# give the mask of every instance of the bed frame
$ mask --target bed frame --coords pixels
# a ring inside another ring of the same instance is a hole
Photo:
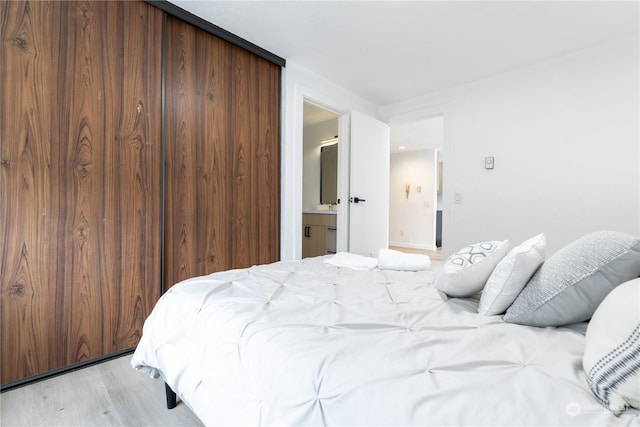
[[[171,389],[169,385],[165,383],[166,401],[167,409],[174,409],[177,405],[177,397],[175,392]]]

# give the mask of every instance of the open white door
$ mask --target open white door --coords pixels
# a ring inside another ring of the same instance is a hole
[[[356,111],[352,111],[350,123],[350,186],[349,209],[349,252],[370,256],[377,256],[379,248],[388,248],[389,230],[389,178],[390,156],[390,130],[387,124],[365,115]]]

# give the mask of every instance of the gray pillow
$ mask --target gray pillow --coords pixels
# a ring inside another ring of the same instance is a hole
[[[504,321],[509,322],[542,327],[563,325],[580,322],[590,319],[598,306],[610,291],[620,284],[640,276],[640,239],[624,233],[609,231],[602,231],[587,235],[562,248],[542,264],[505,314]]]

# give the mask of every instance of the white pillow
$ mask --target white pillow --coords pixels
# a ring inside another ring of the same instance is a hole
[[[492,315],[502,314],[510,306],[538,268],[544,262],[545,256],[546,239],[544,234],[538,234],[514,248],[499,262],[489,278],[482,293],[478,309],[479,314]]]
[[[640,278],[623,283],[612,290],[597,308],[588,326],[585,339],[585,350],[583,358],[583,367],[593,392],[602,404],[618,416],[628,405],[640,409]]]
[[[447,258],[434,284],[437,289],[441,290],[451,297],[465,297],[470,296],[482,290],[487,280],[498,263],[506,255],[509,245],[509,240],[503,241],[491,241],[479,243],[465,247]]]

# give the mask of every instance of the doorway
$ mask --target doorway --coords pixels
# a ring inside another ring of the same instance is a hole
[[[305,99],[303,105],[303,160],[302,229],[302,257],[320,256],[335,253],[337,249],[338,186],[339,120],[339,114]]]
[[[304,98],[303,107],[303,117],[317,113],[319,108],[324,116],[330,114],[330,120],[323,120],[303,126],[303,189],[302,220],[308,215],[314,215],[316,224],[320,222],[320,214],[328,235],[335,235],[335,240],[326,246],[326,254],[336,251],[348,251],[370,256],[377,254],[379,248],[388,247],[389,129],[389,125],[366,114],[353,110],[347,113],[336,112]],[[322,146],[337,142],[337,178],[333,181],[337,187],[337,200],[326,202],[321,200],[321,178],[325,171],[319,164],[318,158],[322,158]],[[305,241],[314,223],[302,226],[302,248],[304,253]],[[329,215],[333,215],[335,226],[325,224]]]
[[[444,114],[439,114],[425,118],[391,125],[391,147],[389,221],[389,247],[407,252],[425,253],[436,259],[441,259],[442,235],[442,173],[444,162]]]

